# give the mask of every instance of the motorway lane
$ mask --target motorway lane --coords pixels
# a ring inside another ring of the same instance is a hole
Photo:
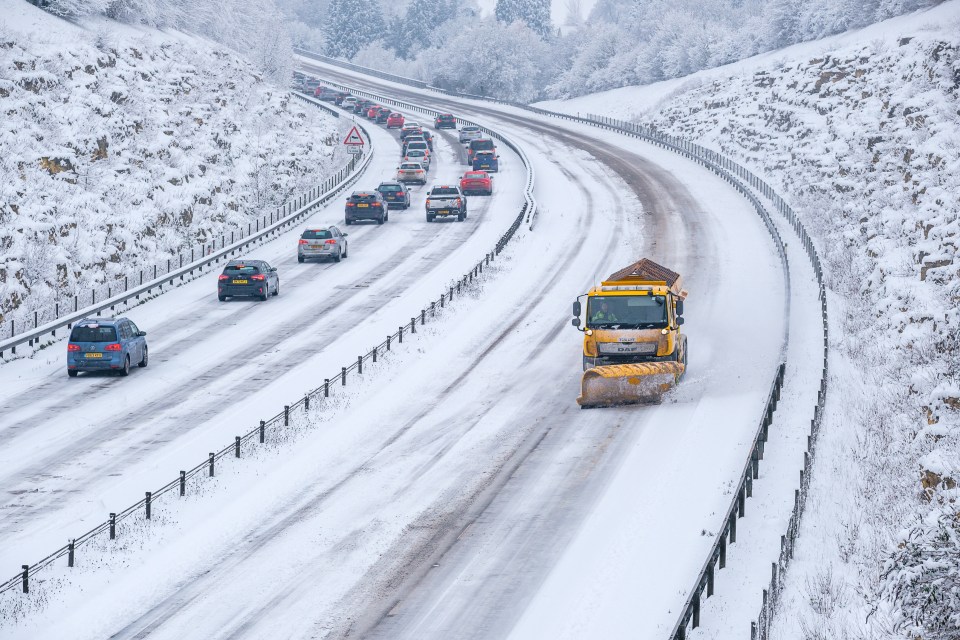
[[[66,377],[62,344],[33,360],[6,364],[0,372],[8,391],[0,406],[0,434],[6,442],[0,454],[0,479],[8,494],[0,514],[0,534],[6,543],[0,551],[0,565],[13,572],[25,561],[34,560],[105,517],[106,513],[138,499],[143,489],[171,479],[177,469],[195,464],[210,448],[220,448],[238,431],[254,427],[256,418],[270,416],[295,399],[290,391],[279,394],[267,388],[293,371],[297,391],[315,387],[351,358],[383,337],[363,331],[364,322],[390,317],[384,328],[402,321],[411,311],[395,312],[398,300],[418,309],[492,246],[519,208],[524,177],[516,161],[517,172],[501,177],[503,188],[492,198],[472,198],[466,222],[427,224],[422,216],[425,189],[414,187],[415,198],[409,211],[392,210],[388,224],[343,226],[341,199],[311,217],[309,224],[339,224],[349,235],[349,258],[338,264],[296,263],[295,248],[301,226],[251,253],[279,267],[282,295],[263,303],[235,299],[221,304],[215,299],[215,272],[127,312],[150,336],[151,366],[124,379],[102,376]],[[380,179],[391,178],[400,156],[395,134],[371,124],[379,155],[356,188],[374,188]],[[447,136],[437,136],[437,159],[429,173],[430,179],[448,181],[462,174],[462,147]]]
[[[136,575],[151,575],[150,587],[122,571],[82,606],[101,615],[99,630],[118,638],[247,637],[503,637],[539,604],[538,588],[549,580],[627,465],[638,473],[625,522],[643,561],[655,561],[673,543],[697,547],[700,527],[708,527],[730,470],[742,464],[744,424],[754,424],[779,347],[780,324],[745,326],[737,303],[746,280],[777,295],[780,274],[766,232],[737,195],[713,176],[684,163],[667,168],[672,158],[621,145],[508,113],[495,126],[523,144],[538,168],[538,197],[544,209],[536,232],[527,235],[495,264],[501,275],[486,284],[474,314],[472,305],[443,320],[416,357],[382,374],[362,399],[327,416],[329,428],[317,431],[251,490],[217,502],[217,516],[191,520],[189,547],[170,543],[139,564]],[[670,401],[657,406],[579,412],[574,403],[580,374],[579,335],[568,326],[569,302],[599,278],[640,255],[652,255],[684,270],[690,291],[691,374]],[[689,561],[646,581],[664,595],[648,603],[636,596],[633,634],[645,637],[638,619],[657,627],[690,582],[689,568],[703,557],[695,548]],[[67,610],[36,627],[48,633],[77,628],[82,615]],[[674,528],[634,526],[636,515],[644,522],[673,517]],[[645,456],[640,465],[625,464],[639,450]],[[672,175],[679,170],[693,173],[687,181]],[[677,501],[694,515],[677,512]],[[663,485],[676,474],[683,482]]]

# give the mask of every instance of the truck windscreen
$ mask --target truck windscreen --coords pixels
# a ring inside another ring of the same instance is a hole
[[[587,308],[587,324],[588,328],[635,329],[660,328],[667,327],[666,301],[664,296],[638,295],[636,296],[594,296],[589,298]]]

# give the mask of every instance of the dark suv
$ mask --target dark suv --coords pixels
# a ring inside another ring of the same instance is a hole
[[[388,208],[392,206],[396,206],[402,209],[408,209],[410,206],[410,192],[408,188],[399,182],[395,181],[387,181],[381,183],[377,189],[387,204]]]
[[[467,148],[467,164],[472,165],[474,154],[478,151],[496,151],[495,145],[492,139],[486,138],[480,138],[470,141],[470,142]]]
[[[361,220],[374,220],[380,225],[388,220],[388,212],[387,205],[379,191],[356,191],[348,197],[345,207],[345,224],[349,225]]]
[[[267,262],[259,260],[231,260],[225,267],[218,280],[218,299],[223,302],[228,297],[254,296],[264,301],[271,295],[279,296],[279,279],[276,268],[270,266]]]
[[[446,128],[455,129],[457,128],[456,121],[455,117],[451,114],[439,114],[435,119],[435,128],[440,129]]]
[[[67,372],[70,377],[76,377],[80,371],[113,371],[125,376],[129,374],[132,363],[145,368],[148,364],[148,350],[144,332],[127,318],[87,318],[76,323],[71,332],[67,349]]]

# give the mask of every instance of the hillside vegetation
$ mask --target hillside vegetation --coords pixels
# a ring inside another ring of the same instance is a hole
[[[206,40],[98,20],[77,27],[15,0],[1,0],[0,11],[0,95],[3,117],[0,135],[0,273],[0,336],[9,331],[9,320],[32,316],[32,309],[45,307],[102,283],[156,263],[187,247],[247,224],[254,216],[319,182],[342,159],[333,157],[337,140],[335,119],[315,109],[292,101],[285,90],[266,81],[256,67],[229,50]]]
[[[805,54],[792,54],[744,72],[718,73],[688,82],[640,119],[659,128],[706,144],[744,161],[775,183],[805,220],[825,260],[833,312],[831,397],[798,557],[792,569],[776,638],[960,638],[960,509],[957,480],[960,475],[960,135],[960,26],[956,10],[947,10],[923,27]]]

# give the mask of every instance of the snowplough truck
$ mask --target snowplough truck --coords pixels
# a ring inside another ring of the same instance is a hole
[[[616,272],[574,302],[572,324],[583,332],[583,373],[580,396],[577,401],[581,408],[661,401],[663,394],[677,384],[685,373],[687,358],[687,338],[679,331],[683,322],[683,302],[687,294],[682,288],[682,279],[680,275],[648,259],[643,259]],[[586,301],[585,318],[581,323],[583,297]]]

